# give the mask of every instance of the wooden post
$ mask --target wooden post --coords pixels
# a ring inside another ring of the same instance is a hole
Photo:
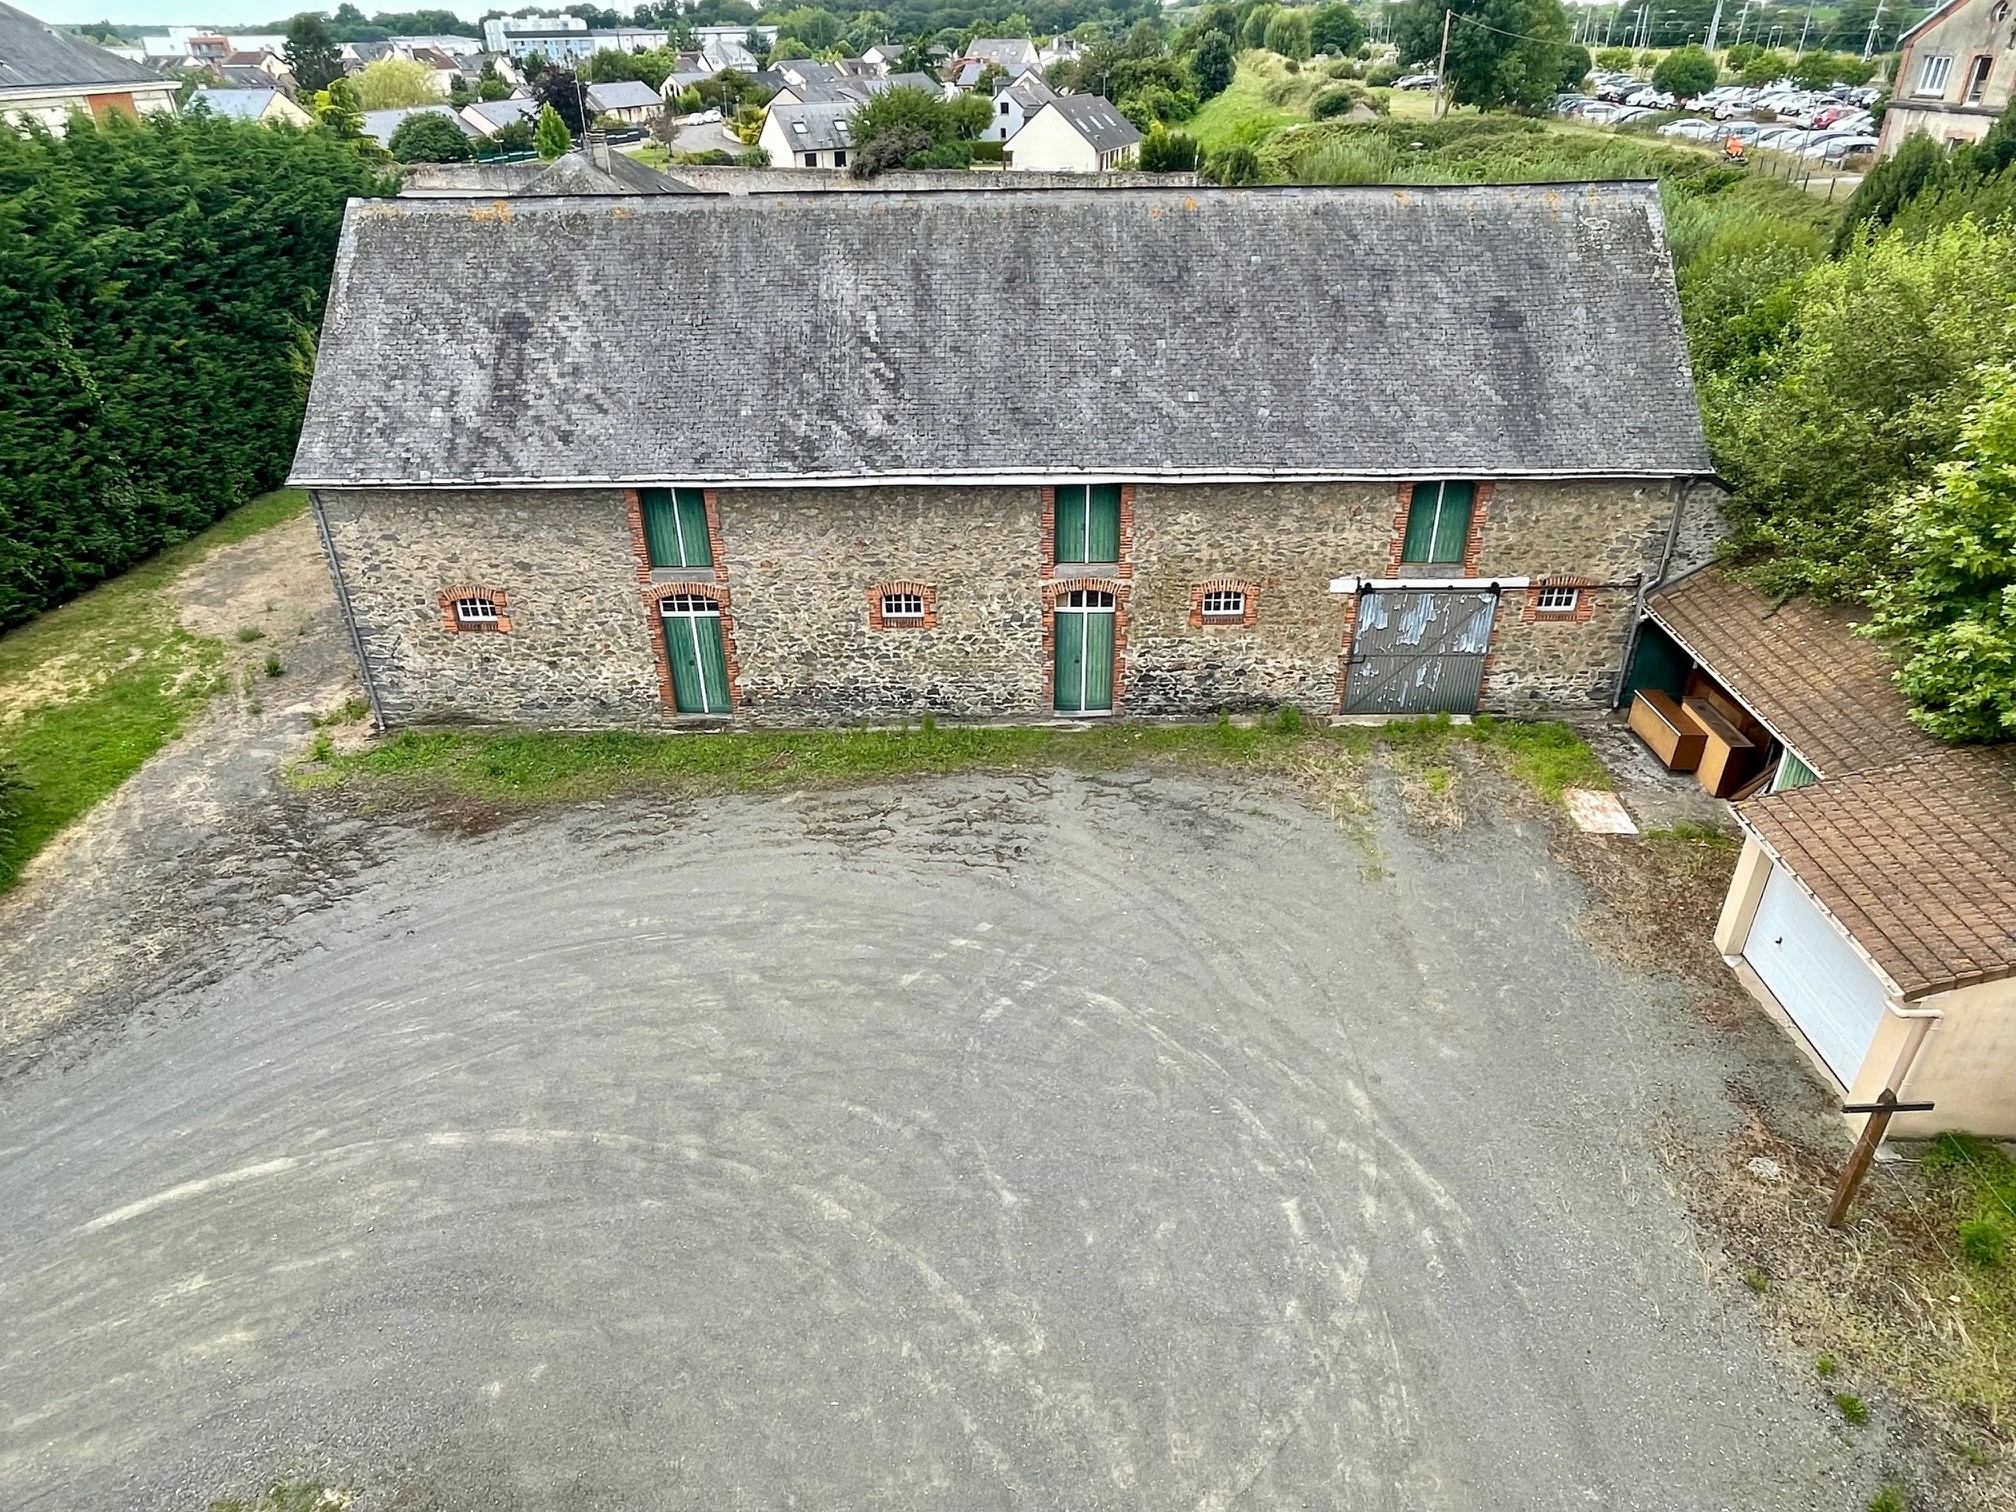
[[[1438,118],[1446,114],[1448,106],[1448,90],[1446,72],[1448,47],[1453,11],[1445,8],[1444,24],[1437,73]]]
[[[1885,1086],[1874,1104],[1846,1104],[1843,1113],[1864,1112],[1868,1117],[1841,1176],[1827,1219],[1828,1227],[1839,1228],[1844,1223],[1853,1201],[1884,1138],[1891,1118],[1900,1111],[1931,1111],[1933,1103],[1899,1103],[1895,1089]]]

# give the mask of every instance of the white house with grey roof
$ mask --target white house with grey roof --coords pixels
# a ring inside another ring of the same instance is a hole
[[[213,114],[229,118],[273,125],[288,125],[305,129],[313,124],[313,116],[278,89],[206,89],[195,90],[190,97],[191,107],[200,103]]]
[[[135,116],[156,111],[173,112],[178,83],[144,64],[124,57],[0,2],[0,122],[36,123],[61,136],[73,111],[99,119],[115,113]]]
[[[981,140],[1005,142],[1010,141],[1042,106],[1062,97],[1033,70],[1029,70],[1002,89],[993,97],[990,123],[981,135]]]
[[[612,81],[590,85],[586,92],[586,100],[592,118],[609,116],[629,124],[642,124],[663,109],[663,102],[658,92],[642,81]]]
[[[1175,187],[522,197],[473,215],[466,199],[355,200],[347,211],[292,483],[309,490],[378,719],[390,725],[474,719],[571,726],[796,725],[889,718],[1036,719],[1297,708],[1308,715],[1608,708],[1643,594],[1713,549],[1713,533],[1682,525],[1712,492],[1655,183],[1522,186],[1255,188]],[[1024,342],[1032,311],[1071,310],[1070,350],[1032,383]],[[733,332],[733,361],[693,362],[708,332]]]
[[[529,125],[536,123],[539,106],[533,99],[513,97],[495,101],[475,101],[463,107],[459,113],[465,125],[481,137],[492,137],[508,126],[521,121]]]
[[[1135,126],[1102,96],[1055,95],[1032,112],[1021,129],[1008,139],[1007,155],[1010,168],[1038,171],[1099,173],[1131,165],[1142,138]]]
[[[851,138],[850,118],[860,103],[852,97],[770,105],[758,143],[769,155],[771,166],[781,168],[843,168],[848,166]]]

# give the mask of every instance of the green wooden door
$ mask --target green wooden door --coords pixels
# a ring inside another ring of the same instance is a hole
[[[730,706],[725,651],[718,605],[714,601],[696,596],[677,595],[661,601],[661,619],[672,676],[676,711],[699,714],[729,714]]]
[[[1059,595],[1054,615],[1054,708],[1060,712],[1098,712],[1111,710],[1115,643],[1115,617],[1111,593],[1076,590]]]

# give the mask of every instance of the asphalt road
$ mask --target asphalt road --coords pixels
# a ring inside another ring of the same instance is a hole
[[[195,1508],[289,1472],[349,1481],[369,1505],[415,1509],[1052,1508],[1859,1509],[1879,1478],[1873,1450],[1848,1441],[1807,1370],[1765,1348],[1740,1289],[1712,1286],[1650,1148],[1654,1119],[1728,1120],[1732,1048],[1692,1022],[1673,986],[1624,975],[1576,938],[1580,897],[1532,833],[1488,823],[1431,846],[1382,819],[1369,849],[1298,806],[1224,786],[1064,778],[926,783],[896,792],[668,805],[630,800],[397,853],[348,898],[289,924],[302,954],[230,972],[64,1070],[48,1063],[0,1088],[0,1498],[7,1509]]]

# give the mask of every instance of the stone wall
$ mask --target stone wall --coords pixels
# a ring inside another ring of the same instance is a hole
[[[1191,714],[1220,710],[1239,712],[1292,704],[1311,714],[1333,713],[1346,624],[1346,600],[1329,592],[1331,578],[1383,565],[1391,539],[1394,489],[1376,484],[1179,486],[1143,484],[1135,492],[1134,574],[1129,617],[1126,710],[1135,714]],[[1192,588],[1211,580],[1239,584],[1256,599],[1252,626],[1191,624]]]
[[[720,522],[734,601],[741,716],[772,724],[817,724],[923,715],[972,719],[1045,713],[1039,557],[1039,491],[1033,487],[723,490]],[[870,629],[869,594],[878,585],[902,580],[933,589],[934,611],[931,628]]]
[[[895,170],[866,179],[854,178],[846,169],[764,168],[674,163],[663,171],[692,187],[705,192],[739,195],[816,191],[903,193],[920,191],[1136,188],[1166,189],[1195,187],[1202,181],[1196,173],[1149,173],[1133,171],[1082,173],[1006,170]]]
[[[1049,718],[1042,490],[1035,486],[950,487],[721,490],[714,498],[739,723],[786,725],[915,718]],[[657,631],[626,496],[619,490],[323,491],[319,496],[384,716],[393,724],[485,719],[561,727],[669,724],[655,652]],[[1315,716],[1335,711],[1353,601],[1328,591],[1333,577],[1385,577],[1399,526],[1392,484],[1134,486],[1128,560],[1122,563],[1124,714],[1197,715],[1294,705]],[[1529,589],[1508,589],[1499,606],[1482,707],[1505,714],[1608,705],[1627,641],[1639,576],[1655,570],[1670,521],[1671,492],[1663,482],[1499,483],[1491,489],[1476,547],[1476,574],[1554,579],[1582,593],[1574,614],[1538,615]],[[509,595],[509,633],[453,633],[444,626],[441,591],[455,584],[491,584]],[[870,592],[886,582],[929,589],[929,626],[875,627]],[[1254,597],[1251,624],[1198,624],[1193,612],[1203,584],[1235,585]]]
[[[615,491],[492,491],[416,492],[323,490],[317,493],[383,716],[391,725],[479,719],[562,726],[607,726],[656,721],[661,701],[623,495]],[[439,591],[464,583],[496,585],[509,593],[509,634],[447,633]]]

